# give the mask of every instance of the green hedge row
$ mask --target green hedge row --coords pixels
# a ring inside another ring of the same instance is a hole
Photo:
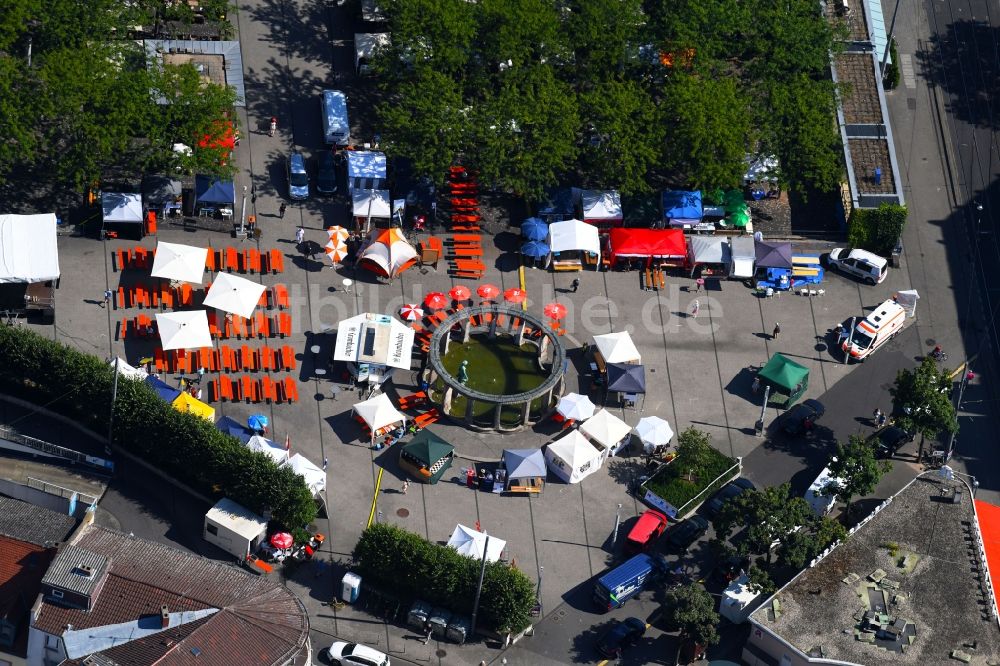
[[[210,497],[228,497],[258,513],[270,508],[273,520],[289,528],[304,526],[316,517],[316,505],[302,477],[287,467],[279,467],[266,455],[251,451],[230,435],[225,434],[203,419],[174,409],[160,398],[145,382],[123,379],[119,381],[112,438],[114,443]],[[45,338],[27,329],[15,327],[0,327],[0,390],[48,408],[100,433],[107,432],[115,370],[98,358]]]
[[[888,257],[892,252],[900,238],[907,219],[907,207],[894,204],[883,203],[876,209],[854,209],[851,214],[848,226],[848,242],[853,247],[868,250],[884,257]]]
[[[431,543],[420,536],[392,525],[376,524],[365,530],[354,551],[358,571],[366,582],[392,591],[403,598],[419,599],[471,617],[482,561],[461,555],[452,548]],[[520,571],[502,562],[493,562],[486,566],[477,619],[478,625],[500,633],[521,631],[530,624],[531,611],[536,602],[536,591],[533,582]]]

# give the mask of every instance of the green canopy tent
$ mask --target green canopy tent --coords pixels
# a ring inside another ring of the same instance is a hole
[[[779,407],[788,407],[795,403],[808,388],[809,370],[805,367],[791,360],[779,353],[774,355],[758,373],[758,378],[772,389],[769,399],[769,404]]]
[[[399,455],[399,463],[402,468],[424,483],[435,484],[452,464],[454,457],[454,447],[449,443],[427,429],[421,431],[407,444],[401,447]]]

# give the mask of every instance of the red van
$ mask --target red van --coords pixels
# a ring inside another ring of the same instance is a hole
[[[628,534],[625,546],[625,553],[630,554],[640,553],[647,550],[658,537],[665,531],[668,521],[667,516],[657,510],[647,509],[640,517]]]

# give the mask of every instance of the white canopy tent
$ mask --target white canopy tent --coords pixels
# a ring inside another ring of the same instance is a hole
[[[729,264],[731,260],[730,246],[727,238],[719,236],[711,236],[693,235],[688,238],[692,263],[701,264]]]
[[[601,409],[579,427],[579,431],[599,445],[609,450],[631,434],[632,427],[605,409]]]
[[[368,219],[390,219],[391,215],[390,192],[386,190],[379,190],[357,189],[352,194],[354,217]]]
[[[260,300],[266,288],[262,284],[226,273],[219,273],[213,282],[204,300],[204,305],[235,314],[245,318],[251,317]]]
[[[381,428],[399,423],[405,423],[407,417],[398,411],[386,394],[378,394],[368,400],[355,404],[353,408],[354,412],[364,420],[373,433]]]
[[[354,37],[355,47],[355,67],[359,74],[362,70],[363,61],[369,61],[379,49],[390,46],[390,33],[355,33]]]
[[[495,562],[499,560],[506,546],[506,541],[490,535],[487,547],[487,534],[462,525],[458,524],[447,543],[448,547],[455,549],[459,554],[482,561],[485,552],[485,559],[489,562]]]
[[[576,430],[572,430],[565,436],[545,446],[545,456],[549,469],[567,483],[576,483],[600,469],[605,457],[603,452],[599,450],[588,440]]]
[[[280,465],[286,463],[289,459],[289,455],[287,450],[273,441],[265,438],[259,435],[255,435],[246,442],[245,446],[253,451],[263,453],[271,458],[276,464]]]
[[[580,421],[587,419],[593,416],[596,408],[592,401],[586,396],[575,393],[570,393],[561,397],[558,402],[556,409],[559,414],[565,418]]]
[[[171,280],[188,282],[198,284],[202,284],[208,249],[186,245],[164,242],[158,242],[155,253],[151,276]]]
[[[366,363],[404,369],[410,369],[414,335],[415,331],[390,316],[371,313],[365,313],[339,322],[333,360],[357,363]]]
[[[108,223],[143,223],[143,208],[141,194],[103,192],[101,197],[103,214],[103,222]]]
[[[917,303],[920,297],[917,291],[912,289],[897,292],[895,300],[901,306],[902,306],[908,317],[914,317]]]
[[[641,356],[627,331],[622,331],[608,334],[594,336],[594,340],[598,350],[606,363],[641,363]]]
[[[347,167],[347,181],[349,193],[359,189],[381,189],[385,187],[387,176],[387,161],[384,153],[376,151],[356,151],[346,151]]]
[[[576,219],[549,224],[548,244],[552,253],[568,251],[584,251],[595,254],[600,255],[601,248],[598,228]]]
[[[296,454],[287,459],[287,465],[304,478],[306,484],[310,489],[314,496],[318,495],[324,491],[326,487],[326,472],[321,468],[300,454]]]
[[[156,314],[157,327],[161,341],[161,345],[164,350],[181,349],[194,349],[212,346],[212,340],[209,329],[206,310],[193,310],[161,313]]]
[[[119,357],[117,359],[117,372],[124,377],[141,381],[145,379],[148,375],[146,371],[140,368],[134,367]],[[112,358],[109,362],[109,365],[114,369],[116,366],[116,359]]]
[[[8,214],[0,215],[0,283],[32,283],[56,280],[60,277],[57,242],[56,217],[54,213],[23,215]]]
[[[619,192],[613,191],[583,190],[582,195],[582,204],[583,216],[585,220],[606,221],[623,220],[623,214]]]

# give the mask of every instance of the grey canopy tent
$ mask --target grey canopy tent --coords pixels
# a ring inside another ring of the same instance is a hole
[[[181,208],[182,185],[180,181],[165,175],[150,175],[143,179],[142,188],[143,202],[147,208],[167,212],[165,211]]]
[[[792,247],[790,243],[772,243],[764,241],[757,241],[755,245],[756,264],[758,268],[779,268],[792,269]]]
[[[540,449],[505,449],[502,454],[502,463],[506,476],[504,489],[508,492],[521,492],[538,493],[542,491],[547,474],[547,468],[544,455]]]
[[[644,365],[617,363],[607,364],[608,390],[624,393],[645,393],[646,387]]]

